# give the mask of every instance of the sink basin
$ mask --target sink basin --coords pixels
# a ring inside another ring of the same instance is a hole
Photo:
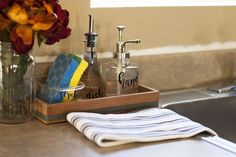
[[[181,102],[162,104],[161,104],[160,108],[167,108],[172,110],[184,116],[189,118],[194,121],[198,122],[212,129],[216,132],[217,132],[219,136],[230,141],[234,143],[236,143],[236,96],[221,97],[213,96],[215,97],[206,94],[206,97],[203,98],[198,100],[190,101],[191,100],[186,101],[182,100]],[[165,95],[166,98],[169,95]]]

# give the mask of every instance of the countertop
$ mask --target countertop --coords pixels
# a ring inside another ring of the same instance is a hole
[[[48,125],[46,125],[35,119],[32,119],[31,121],[21,124],[14,125],[10,125],[0,124],[0,157],[144,157],[142,156],[155,157],[159,156],[168,157],[196,157],[203,156],[212,157],[210,156],[218,157],[235,157],[236,155],[223,149],[216,146],[205,141],[198,137],[191,138],[148,143],[138,143],[128,144],[107,148],[101,148],[92,142],[87,139],[81,134],[72,126],[68,123],[63,123]]]

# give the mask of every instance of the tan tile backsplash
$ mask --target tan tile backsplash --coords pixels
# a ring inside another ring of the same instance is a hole
[[[162,90],[170,90],[175,89],[195,87],[207,84],[212,82],[224,80],[231,79],[235,77],[236,60],[236,51],[230,51],[226,52],[218,51],[213,52],[198,52],[194,53],[174,54],[170,54],[154,56],[138,57],[134,57],[133,61],[139,63],[141,70],[141,80],[140,82],[151,87]]]
[[[154,88],[162,91],[186,88],[196,87],[208,84],[214,82],[218,81],[222,81],[232,79],[236,77],[236,50],[227,50],[222,51],[202,52],[189,53],[169,54],[165,54],[152,56],[132,57],[131,61],[137,63],[140,68],[140,83]],[[36,67],[36,71],[37,75],[42,75],[47,74],[49,67],[50,63],[39,63]],[[104,62],[108,59],[104,59],[100,62]]]

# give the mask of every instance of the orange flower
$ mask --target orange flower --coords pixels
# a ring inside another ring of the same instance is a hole
[[[0,11],[1,9],[0,18],[0,41],[6,41],[10,39],[12,43],[14,48],[18,54],[27,53],[32,49],[34,42],[34,35],[37,34],[38,36],[38,43],[39,45],[43,42],[50,45],[60,41],[62,39],[64,39],[70,35],[71,30],[68,26],[69,20],[69,11],[62,9],[60,5],[57,0],[0,0]]]
[[[17,25],[16,29],[16,33],[22,40],[25,45],[31,45],[33,40],[33,32],[32,28],[26,25]]]
[[[54,12],[53,13],[53,8],[50,4],[46,3],[44,3],[44,6],[48,13],[49,14],[53,14]]]
[[[8,18],[17,23],[22,24],[27,24],[28,22],[28,17],[26,12],[24,8],[23,8],[19,5],[16,3],[14,3],[9,9],[7,12],[7,14]]]
[[[15,3],[10,7],[7,13],[8,18],[17,23],[19,24],[17,25],[16,26],[16,35],[21,38],[23,43],[26,45],[31,45],[33,40],[33,31],[45,31],[51,28],[53,25],[57,20],[57,19],[53,13],[53,9],[51,5],[47,3],[44,3],[43,7],[45,12],[36,12],[36,14],[35,15],[35,11],[32,5],[33,5],[33,0],[25,0],[24,3],[28,5],[30,9],[29,11],[28,9],[28,14],[32,16],[28,16],[26,10],[22,7],[19,4]]]
[[[37,15],[31,18],[29,22],[31,25],[32,23],[32,29],[36,31],[45,30],[43,31],[50,29],[57,20],[57,18],[52,14],[50,15]]]

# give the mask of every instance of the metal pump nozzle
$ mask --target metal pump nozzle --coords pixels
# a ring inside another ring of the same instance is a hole
[[[129,40],[124,42],[122,41],[123,35],[123,33],[122,35],[124,28],[125,30],[125,26],[116,26],[117,30],[118,28],[119,34],[119,39],[116,46],[116,52],[119,53],[125,53],[125,48],[126,44],[131,44],[129,43],[137,44],[141,42],[141,40],[139,39]]]

